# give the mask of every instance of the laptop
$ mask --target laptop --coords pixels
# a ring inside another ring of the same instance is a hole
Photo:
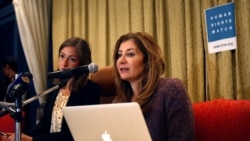
[[[123,103],[101,104],[97,105],[77,106],[71,106],[62,108],[63,113],[72,135],[75,141],[151,141],[151,138],[143,116],[139,104],[134,102],[130,102],[128,103]]]

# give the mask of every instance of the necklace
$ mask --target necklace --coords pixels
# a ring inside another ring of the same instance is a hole
[[[69,96],[63,96],[62,91],[60,90],[58,95],[54,104],[52,115],[51,127],[51,131],[52,133],[55,132],[59,132],[61,131],[62,121],[63,117],[62,108],[66,106]]]

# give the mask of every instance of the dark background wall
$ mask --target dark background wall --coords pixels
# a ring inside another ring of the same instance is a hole
[[[2,63],[3,59],[8,56],[14,56],[17,58],[18,62],[18,73],[25,72],[29,72],[28,66],[25,57],[19,35],[18,30],[15,14],[13,5],[12,4],[12,0],[0,0],[0,63]],[[28,105],[24,106],[29,108],[29,114],[25,116],[27,117],[26,124],[27,129],[33,127],[36,123],[37,108],[39,107],[39,103],[38,100],[37,100]],[[33,83],[32,82],[29,88],[30,88],[30,93],[28,98],[35,96],[36,94]],[[3,79],[2,73],[0,73],[0,79]]]
[[[19,69],[18,67],[18,72],[30,71],[29,70],[27,64],[22,47],[18,31],[17,26],[16,19],[13,6],[12,4],[12,0],[0,0],[0,61],[1,59],[0,63],[2,62],[3,58],[5,58],[7,56],[14,56],[18,59]]]

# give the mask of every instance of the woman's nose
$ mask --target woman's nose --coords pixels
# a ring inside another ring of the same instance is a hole
[[[126,59],[124,55],[120,56],[118,59],[118,63],[126,63]]]
[[[64,67],[67,67],[68,65],[68,59],[64,59],[63,61],[62,59],[62,63]]]

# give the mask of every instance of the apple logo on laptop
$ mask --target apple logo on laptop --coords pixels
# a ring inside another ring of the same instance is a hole
[[[112,141],[111,137],[109,133],[108,134],[106,130],[103,134],[102,132],[102,140],[105,141]]]

